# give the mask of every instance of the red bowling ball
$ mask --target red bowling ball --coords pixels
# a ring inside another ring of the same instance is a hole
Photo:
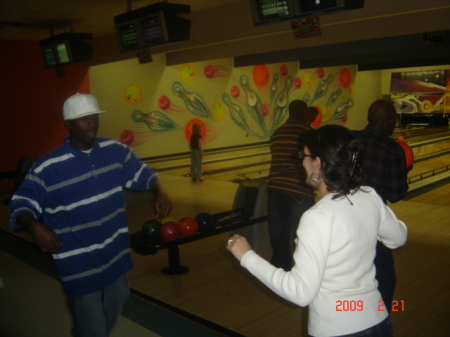
[[[165,223],[161,226],[160,231],[159,233],[161,238],[164,242],[168,242],[180,239],[181,235],[181,230],[179,226],[176,222],[172,222],[170,221]]]
[[[410,146],[405,143],[404,142],[404,138],[403,136],[399,136],[397,140],[398,144],[401,146],[404,151],[406,160],[406,166],[407,168],[411,167],[414,161],[414,154]]]
[[[192,236],[197,234],[199,230],[198,222],[194,219],[189,217],[185,217],[181,219],[180,218],[179,225],[183,237],[187,237]]]

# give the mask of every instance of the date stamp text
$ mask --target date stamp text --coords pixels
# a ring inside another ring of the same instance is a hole
[[[339,301],[336,301],[336,311],[363,311],[364,309],[364,301],[346,301],[348,300],[341,301],[337,300]],[[404,300],[399,300],[401,301],[393,300],[391,306],[391,311],[405,311],[405,305]],[[387,311],[384,301],[379,301],[378,304],[378,311]]]

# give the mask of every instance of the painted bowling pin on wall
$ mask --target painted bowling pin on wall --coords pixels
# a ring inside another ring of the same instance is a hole
[[[314,127],[329,123],[345,123],[349,109],[353,106],[354,83],[352,83],[352,72],[346,67],[322,68],[300,71],[296,63],[268,65],[263,64],[240,68],[235,72],[232,68],[210,63],[200,63],[169,67],[166,72],[172,79],[164,82],[153,77],[143,77],[129,84],[125,90],[127,102],[136,106],[130,113],[134,122],[144,124],[146,128],[140,125],[134,130],[129,126],[121,131],[120,140],[133,146],[141,144],[166,131],[181,132],[195,119],[204,124],[204,142],[207,143],[220,138],[223,130],[227,135],[230,131],[238,137],[252,137],[256,140],[266,140],[288,118],[290,102],[295,99],[302,99],[310,106],[316,106],[321,113],[314,122]]]
[[[229,110],[229,114],[234,123],[245,131],[249,135],[264,139],[268,138],[275,129],[279,127],[286,117],[290,101],[290,96],[293,85],[293,78],[289,73],[289,68],[285,63],[279,66],[279,72],[276,72],[271,75],[267,65],[258,65],[253,67],[252,75],[252,79],[255,86],[250,83],[249,76],[242,74],[239,80],[239,84],[242,89],[243,95],[240,94],[241,91],[237,85],[233,85],[230,90],[230,94],[223,94],[222,97],[224,104]],[[300,84],[294,88],[299,89]],[[256,125],[251,123],[256,120]],[[241,104],[245,104],[244,108]]]
[[[354,102],[352,96],[354,96],[356,89],[355,85],[352,81],[352,74],[354,70],[349,70],[349,66],[335,69],[331,68],[319,68],[313,71],[300,72],[298,79],[302,78],[301,95],[302,99],[310,106],[315,106],[319,109],[320,114],[314,123],[314,128],[324,124],[339,123],[339,124],[347,122],[349,110],[354,106]]]
[[[289,105],[289,93],[292,86],[293,81],[291,76],[287,76],[285,81],[285,85],[283,89],[277,96],[275,101],[273,123],[272,127],[272,131],[279,127],[285,116],[288,111]]]
[[[240,84],[245,93],[246,97],[246,103],[248,111],[253,119],[257,122],[264,133],[268,132],[267,131],[262,110],[262,103],[260,98],[258,94],[251,89],[248,79],[247,75],[242,75],[240,79]]]
[[[187,109],[192,113],[199,116],[208,118],[212,118],[211,113],[202,97],[198,94],[194,92],[190,92],[186,91],[180,83],[177,82],[173,84],[173,93],[182,99]]]
[[[144,113],[138,110],[134,110],[132,114],[133,120],[138,123],[142,122],[146,124],[150,130],[157,132],[175,130],[181,130],[181,128],[176,124],[168,117],[161,112],[155,111],[148,113]]]

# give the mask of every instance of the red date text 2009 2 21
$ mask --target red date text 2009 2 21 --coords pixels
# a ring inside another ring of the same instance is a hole
[[[336,301],[336,311],[363,311],[364,309],[364,301],[350,301],[344,300],[346,301]],[[392,303],[391,307],[391,311],[404,311],[405,309],[404,300],[396,301],[395,299]],[[378,304],[378,311],[386,311],[386,307],[385,306],[384,301],[379,301]]]

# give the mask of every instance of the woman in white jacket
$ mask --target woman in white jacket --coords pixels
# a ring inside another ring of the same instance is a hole
[[[358,140],[354,139],[350,131],[344,127],[335,125],[327,125],[310,132],[307,136],[304,152],[299,154],[303,158],[303,165],[307,173],[307,183],[316,188],[321,198],[319,202],[302,215],[297,232],[297,242],[294,257],[295,264],[290,273],[275,267],[254,252],[244,237],[236,234],[229,239],[227,249],[240,261],[242,265],[278,295],[300,306],[309,306],[308,334],[316,337],[329,336],[367,336],[386,337],[393,336],[387,310],[378,291],[373,262],[377,240],[381,240],[389,248],[396,248],[405,244],[407,235],[407,228],[384,203],[372,187],[361,186],[360,161],[363,149]]]

